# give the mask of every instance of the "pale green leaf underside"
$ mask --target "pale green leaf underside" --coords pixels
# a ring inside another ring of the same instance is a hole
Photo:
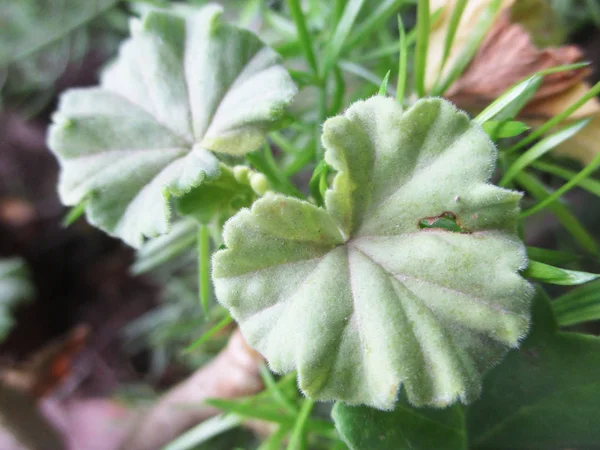
[[[391,98],[377,97],[353,105],[345,114],[326,121],[323,134],[327,162],[339,172],[325,196],[326,210],[296,199],[273,195],[257,201],[250,210],[242,210],[227,223],[223,237],[228,248],[215,254],[213,276],[219,301],[230,309],[250,344],[266,356],[271,367],[280,373],[297,369],[300,388],[312,398],[392,409],[401,383],[410,402],[416,405],[447,405],[458,399],[466,403],[479,396],[482,371],[500,359],[508,347],[515,347],[528,329],[531,286],[516,272],[526,265],[526,252],[515,231],[520,194],[487,184],[495,161],[495,148],[485,133],[449,103],[440,99],[421,100],[405,113]],[[419,229],[420,220],[444,214],[453,213],[466,233],[455,233],[434,228]]]
[[[219,173],[218,161],[212,151],[239,155],[255,150],[263,141],[267,132],[276,124],[297,89],[275,53],[250,32],[220,23],[220,7],[209,5],[182,16],[162,10],[153,10],[131,23],[131,38],[122,45],[117,59],[105,70],[99,87],[71,90],[63,95],[49,134],[49,145],[61,162],[59,192],[64,203],[74,205],[86,198],[88,218],[94,224],[134,246],[140,246],[145,236],[151,237],[168,231],[170,214],[168,200],[171,195],[179,196],[200,183],[206,177],[216,177]]]

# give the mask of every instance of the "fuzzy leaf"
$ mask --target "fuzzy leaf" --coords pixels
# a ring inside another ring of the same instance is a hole
[[[501,358],[507,347],[515,347],[528,328],[530,285],[516,273],[526,265],[525,250],[515,231],[521,194],[487,184],[496,158],[494,146],[484,132],[448,102],[441,99],[421,100],[405,113],[395,100],[378,96],[353,105],[345,114],[328,120],[324,126],[325,161],[339,172],[325,195],[325,209],[286,196],[268,195],[227,222],[223,235],[227,248],[215,254],[213,276],[219,301],[230,309],[249,343],[263,354],[276,372],[298,371],[299,387],[311,398],[392,409],[402,383],[409,401],[416,405],[447,405],[458,399],[467,402],[479,397],[482,371]],[[437,217],[454,217],[462,232],[419,227],[423,220],[434,224]]]
[[[49,134],[49,146],[58,156],[62,169],[58,191],[64,204],[73,205],[88,197],[86,212],[91,223],[135,246],[140,246],[144,236],[152,237],[167,232],[170,218],[169,197],[181,195],[201,183],[206,177],[213,178],[219,175],[219,163],[212,151],[240,155],[256,149],[279,119],[295,92],[295,87],[276,54],[251,33],[222,23],[220,19],[220,7],[209,5],[199,9],[188,9],[186,15],[151,9],[141,19],[131,21],[131,38],[122,45],[118,58],[105,70],[99,87],[71,90],[63,95]]]

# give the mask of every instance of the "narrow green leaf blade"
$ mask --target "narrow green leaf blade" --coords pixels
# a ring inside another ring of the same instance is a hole
[[[600,279],[576,288],[561,296],[552,302],[552,306],[558,322],[559,326],[567,326],[574,325],[589,321],[600,319]]]
[[[531,280],[549,284],[564,285],[576,285],[581,284],[600,278],[600,274],[595,274],[586,272],[564,269],[536,261],[530,260],[527,268],[523,273],[524,276]]]
[[[536,213],[547,207],[551,204],[556,201],[567,192],[589,176],[600,167],[600,153],[598,153],[591,162],[582,169],[579,173],[549,196],[528,210],[522,212],[520,216],[523,218]]]
[[[514,179],[516,175],[536,160],[576,134],[588,124],[590,119],[586,118],[580,120],[545,138],[522,154],[508,169],[498,184],[501,186],[505,186]]]
[[[600,94],[600,82],[598,82],[585,94],[576,102],[560,113],[554,116],[525,138],[507,150],[508,153],[516,151],[524,147],[549,131],[568,117],[582,106],[589,100]]]
[[[580,260],[581,256],[570,252],[566,252],[562,251],[552,250],[527,246],[527,254],[530,260],[533,260],[552,265],[561,264],[565,264],[576,261]]]
[[[408,42],[401,16],[398,14],[397,18],[398,22],[399,36],[399,59],[398,78],[396,94],[396,99],[402,106],[406,90],[408,75]]]
[[[389,79],[391,72],[389,69],[381,83],[378,91],[378,95],[382,96],[386,96]]]
[[[536,169],[562,178],[568,181],[577,176],[577,172],[570,170],[554,164],[543,161],[536,161],[532,163],[532,167]],[[599,197],[600,197],[600,181],[587,177],[577,181],[578,186]]]
[[[417,28],[414,68],[414,80],[416,93],[420,97],[424,97],[426,93],[425,88],[425,80],[427,55],[429,42],[430,26],[430,15],[429,0],[418,0],[417,5],[417,21],[416,30]]]
[[[363,5],[366,0],[348,0],[342,16],[331,38],[328,42],[324,50],[323,64],[321,69],[321,78],[324,79],[325,77],[333,67],[337,61],[346,40]]]
[[[523,122],[515,121],[502,121],[490,120],[483,123],[482,126],[483,130],[493,139],[509,138],[517,136],[525,132],[531,128]]]
[[[366,19],[359,24],[346,41],[344,47],[345,49],[350,50],[358,44],[362,42],[367,36],[373,32],[397,11],[398,11],[405,1],[406,0],[383,0],[378,6]]]
[[[594,238],[579,221],[575,215],[569,210],[567,206],[559,202],[548,204],[548,209],[559,221],[564,228],[572,235],[575,240],[585,252],[595,255],[599,255],[598,247]],[[526,172],[520,172],[516,177],[516,181],[530,194],[539,201],[541,201],[549,196],[551,191],[545,186],[534,176]]]
[[[294,22],[301,46],[307,61],[314,75],[318,77],[319,73],[317,63],[314,52],[312,39],[307,27],[305,17],[301,7],[300,0],[286,0],[289,9]]]
[[[456,80],[460,77],[471,61],[492,24],[502,4],[502,0],[492,0],[481,14],[478,21],[471,32],[468,39],[465,43],[463,49],[446,76],[440,84],[436,84],[432,90],[431,95],[440,96],[444,94]]]
[[[501,120],[512,119],[533,96],[540,86],[543,80],[541,75],[536,74],[517,84],[508,90],[502,95],[487,107],[474,119],[477,123],[482,124],[492,119]]]

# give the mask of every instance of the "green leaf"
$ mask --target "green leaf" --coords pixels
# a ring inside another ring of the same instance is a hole
[[[20,304],[31,300],[34,294],[33,288],[29,280],[27,268],[24,261],[19,258],[12,258],[8,259],[0,259],[0,341],[4,340],[14,326],[14,321],[12,317],[12,311]]]
[[[514,137],[519,135],[530,129],[530,127],[522,122],[516,121],[501,121],[489,120],[482,124],[482,127],[487,134],[494,139],[507,138]]]
[[[555,175],[566,180],[570,180],[577,176],[577,172],[570,170],[554,164],[543,161],[536,161],[532,163],[532,167],[538,170]],[[600,197],[600,181],[590,178],[585,178],[577,181],[577,183],[580,187],[597,196]]]
[[[565,264],[576,261],[582,259],[579,255],[568,252],[553,250],[527,246],[527,254],[530,259],[548,264]]]
[[[600,278],[600,274],[594,274],[586,272],[577,271],[564,269],[536,261],[530,260],[527,268],[523,273],[523,275],[531,280],[550,284],[563,285],[575,285],[585,283],[595,279]]]
[[[350,50],[361,44],[370,33],[377,30],[379,26],[383,25],[386,19],[387,19],[400,9],[405,0],[385,0],[380,2],[377,8],[363,21],[358,25],[345,42],[344,48]]]
[[[526,217],[542,210],[558,200],[562,196],[571,189],[578,185],[578,183],[583,181],[600,167],[600,152],[578,173],[570,180],[546,198],[531,208],[521,213],[520,218]]]
[[[385,96],[387,92],[387,88],[389,80],[389,77],[391,73],[391,69],[390,71],[389,69],[381,83],[378,91],[378,95],[383,96]]]
[[[406,90],[408,67],[408,42],[401,16],[398,14],[397,18],[398,22],[399,37],[398,46],[399,55],[398,78],[396,96],[396,100],[401,104],[403,103]]]
[[[325,210],[304,201],[278,195],[268,195],[234,217],[225,225],[224,238],[227,248],[214,254],[213,275],[218,300],[232,312],[248,342],[266,357],[272,370],[282,373],[297,369],[299,386],[306,395],[317,400],[334,400],[386,409],[392,408],[402,383],[412,404],[444,406],[459,399],[468,403],[479,395],[481,371],[501,358],[507,347],[515,347],[527,328],[530,285],[515,272],[526,266],[525,250],[515,231],[520,194],[487,184],[497,154],[488,137],[462,113],[442,99],[421,100],[405,113],[395,99],[377,96],[354,104],[345,114],[328,120],[324,125],[323,140],[326,162],[338,171],[331,188],[325,193]],[[441,229],[421,229],[419,223],[452,213],[465,233],[456,233]]]
[[[365,1],[366,0],[348,0],[341,18],[332,36],[327,42],[324,51],[323,63],[321,69],[321,76],[324,80],[325,77],[333,67],[338,59],[340,53],[356,19]]]
[[[306,438],[306,424],[311,411],[314,405],[314,401],[306,397],[303,401],[302,406],[296,418],[295,424],[292,429],[287,447],[287,450],[302,450],[307,448],[305,444]]]
[[[508,149],[507,152],[510,153],[525,147],[527,145],[546,133],[567,118],[576,111],[588,101],[600,94],[600,82],[598,82],[588,91],[574,103],[564,110],[547,121],[541,126],[536,128],[531,134]]]
[[[186,432],[165,446],[162,450],[182,450],[195,449],[201,444],[206,442],[218,435],[237,427],[242,423],[242,419],[238,416],[231,414],[224,415],[223,414],[209,418]]]
[[[467,410],[470,448],[475,450],[494,449],[540,449],[597,448],[600,444],[600,427],[596,426],[600,410],[600,385],[597,380],[600,369],[600,338],[574,333],[559,332],[547,299],[541,292],[534,303],[533,318],[533,329],[519,352],[512,352],[501,365],[493,369],[486,375],[482,398]]]
[[[250,185],[249,177],[251,171],[247,168],[233,168],[220,164],[220,174],[218,178],[205,181],[200,186],[196,187],[177,199],[175,204],[178,212],[183,215],[193,217],[199,223],[205,225],[216,219],[219,223],[223,223],[240,209],[251,205],[257,196]]]
[[[300,4],[300,0],[287,0],[287,4],[296,27],[296,31],[298,35],[301,46],[307,61],[314,75],[318,77],[318,68],[316,59],[314,55],[314,51],[311,36],[307,29],[305,17]]]
[[[421,408],[415,408],[401,398],[393,411],[380,411],[364,406],[354,407],[338,403],[333,407],[332,415],[338,431],[351,450],[375,449],[380,450],[429,450],[433,449],[456,450],[466,450],[466,439],[465,420],[461,405],[457,404],[445,409]]]
[[[122,45],[118,58],[105,70],[99,87],[70,90],[63,95],[49,132],[48,143],[59,159],[61,166],[59,193],[64,204],[74,205],[87,198],[86,211],[89,222],[137,248],[145,238],[168,232],[170,216],[169,197],[182,195],[208,178],[216,178],[219,173],[219,162],[212,151],[240,155],[256,149],[264,140],[267,132],[276,124],[295,92],[295,87],[276,54],[251,33],[222,23],[218,6],[211,5],[198,9],[188,8],[185,15],[153,9],[140,19],[131,21],[131,38]]]
[[[482,124],[492,119],[501,120],[512,119],[535,94],[543,81],[543,76],[536,74],[518,83],[509,89],[487,107],[474,119],[477,123]]]
[[[420,97],[425,97],[425,82],[426,66],[430,29],[430,13],[429,0],[417,0],[417,19],[416,30],[417,28],[414,68],[414,80],[416,93]]]
[[[48,0],[27,1],[23,0],[14,0],[2,2],[2,15],[0,19],[0,66],[5,66],[34,53],[64,37],[114,6],[117,0],[96,0],[92,2],[81,2],[74,0],[63,0],[59,2]]]
[[[583,250],[594,255],[599,255],[598,247],[594,238],[579,221],[575,215],[569,210],[567,206],[559,202],[555,202],[548,205],[548,209],[558,220],[561,224],[573,237]],[[534,176],[526,172],[520,172],[516,177],[516,181],[530,194],[540,202],[552,194],[550,190]]]
[[[520,156],[515,161],[508,169],[499,183],[500,186],[505,186],[514,179],[516,175],[533,162],[559,145],[576,134],[589,123],[591,119],[587,118],[576,122],[545,138],[533,146]]]
[[[589,321],[600,319],[600,280],[591,282],[587,284],[576,288],[563,295],[552,302],[552,306],[559,325],[564,326],[573,325]]]
[[[194,221],[189,219],[187,220],[181,220],[173,224],[171,231],[167,234],[146,242],[137,250],[135,260],[130,270],[132,274],[139,275],[147,272],[167,262],[183,252],[194,248],[194,244],[196,240],[196,235],[198,224]]]
[[[481,13],[479,19],[471,31],[468,40],[464,43],[464,47],[448,73],[439,84],[437,82],[430,94],[436,96],[442,96],[450,87],[463,73],[475,55],[495,19],[502,4],[502,0],[491,0],[487,6]]]

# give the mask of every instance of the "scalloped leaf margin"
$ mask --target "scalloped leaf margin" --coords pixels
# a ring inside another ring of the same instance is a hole
[[[467,403],[480,396],[482,372],[502,358],[508,347],[516,347],[528,330],[531,287],[517,272],[527,265],[525,249],[515,230],[521,194],[488,184],[496,157],[495,147],[484,132],[451,104],[443,99],[422,99],[406,112],[391,98],[375,97],[355,104],[343,115],[329,119],[324,126],[323,138],[327,162],[339,172],[325,195],[325,210],[304,201],[272,194],[256,202],[251,209],[242,210],[227,223],[223,234],[227,249],[215,253],[213,277],[218,298],[237,320],[247,341],[266,357],[272,369],[281,373],[297,370],[300,390],[315,399],[367,405],[381,409],[392,409],[402,384],[412,405],[446,406],[458,400]],[[418,225],[423,219],[452,214],[460,225],[462,233],[433,228],[421,229]]]
[[[267,132],[278,125],[297,89],[276,53],[250,32],[222,23],[220,6],[208,5],[196,10],[188,8],[185,15],[169,10],[153,9],[131,22],[131,38],[122,44],[118,58],[103,72],[100,87],[68,90],[63,96],[48,135],[48,145],[58,158],[61,166],[59,193],[64,204],[75,205],[86,200],[86,213],[91,223],[137,248],[145,238],[167,233],[170,220],[169,197],[184,194],[207,178],[219,177],[219,162],[213,152],[241,155],[254,150],[264,141]]]

